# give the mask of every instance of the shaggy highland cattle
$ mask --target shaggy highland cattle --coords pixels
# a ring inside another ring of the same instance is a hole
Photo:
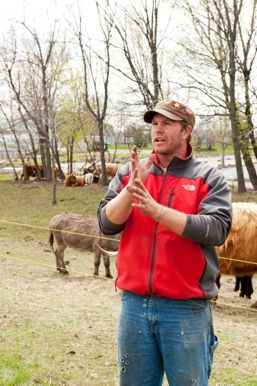
[[[87,173],[93,173],[94,178],[93,182],[96,183],[100,180],[101,180],[101,166],[99,162],[94,162],[94,163],[86,165],[84,168],[83,174],[85,177]],[[115,175],[118,169],[119,165],[120,164],[115,163],[111,163],[107,162],[106,165],[106,171],[108,184],[110,182]]]
[[[235,293],[236,291],[240,291],[239,294],[240,297],[245,297],[249,299],[251,299],[251,296],[253,292],[252,277],[253,276],[244,276],[240,277],[236,277],[236,280],[234,289]]]
[[[43,180],[45,177],[44,172],[43,165],[40,164],[36,166],[35,164],[32,164],[28,162],[23,165],[23,171],[21,174],[20,179],[23,180],[29,180],[30,177],[37,177],[38,180]],[[60,178],[60,173],[59,171],[55,166],[54,171],[55,179]]]
[[[102,254],[105,268],[105,277],[112,278],[110,267],[110,261],[111,251],[117,251],[118,248],[120,235],[110,236],[103,236],[99,228],[97,219],[74,213],[68,213],[64,212],[53,217],[49,224],[49,241],[56,258],[56,266],[58,271],[62,273],[68,273],[66,266],[68,262],[64,260],[64,252],[67,247],[80,251],[90,251],[94,252],[94,275],[99,275],[99,268]],[[53,246],[55,240],[57,246],[55,250]]]
[[[92,184],[94,181],[94,174],[89,172],[84,175],[84,177],[87,185],[88,184]]]
[[[41,165],[36,166],[35,164],[32,164],[28,162],[23,165],[23,171],[20,177],[21,180],[29,180],[30,177],[37,177],[40,179],[42,179],[44,177],[43,166]]]
[[[234,290],[238,290],[238,283],[240,280],[241,288],[239,296],[246,297],[250,299],[253,292],[252,279],[253,274],[257,272],[257,205],[256,203],[238,202],[233,204],[233,220],[231,230],[229,235],[225,242],[217,248],[217,253],[219,257],[220,269],[220,274],[236,275],[236,285]],[[220,278],[217,278],[218,283]]]
[[[73,186],[77,187],[80,186],[84,186],[86,184],[85,177],[83,176],[78,176],[72,173],[73,174],[68,174],[65,178],[64,183],[64,187],[68,187]]]
[[[220,259],[220,274],[230,274],[238,277],[247,276],[251,276],[257,272],[257,204],[255,203],[238,202],[233,204],[233,219],[231,231],[226,240],[223,244],[217,247],[217,253]]]
[[[106,163],[106,167],[107,179],[108,177],[112,178],[114,177],[118,169],[118,166],[120,166],[116,163]]]

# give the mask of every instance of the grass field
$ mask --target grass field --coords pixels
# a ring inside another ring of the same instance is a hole
[[[56,271],[54,258],[48,244],[48,224],[51,217],[63,211],[72,211],[95,216],[97,206],[106,189],[100,185],[85,186],[80,188],[64,188],[62,184],[57,185],[57,205],[51,205],[51,186],[45,183],[24,183],[8,181],[0,181],[0,241],[1,245],[0,260],[1,270],[0,293],[0,385],[45,386],[115,386],[117,382],[116,351],[116,330],[120,299],[114,287],[114,280],[103,278],[104,270],[102,266],[99,277],[93,277],[93,255],[89,252],[84,254],[68,249],[64,256],[70,260],[69,275],[62,276]],[[257,386],[257,312],[249,307],[257,299],[257,280],[255,276],[253,284],[255,291],[251,300],[238,297],[238,293],[233,292],[234,278],[224,276],[222,280],[222,285],[218,302],[213,309],[215,328],[220,341],[215,357],[215,364],[209,386]],[[252,200],[256,198],[250,193],[243,196],[234,195],[235,200]],[[115,277],[115,262],[111,261],[111,269]]]

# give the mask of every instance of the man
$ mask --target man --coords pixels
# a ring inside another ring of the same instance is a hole
[[[154,109],[146,112],[144,116],[145,122],[153,124],[151,134],[153,149],[152,156],[147,160],[139,161],[136,148],[132,150],[131,163],[119,169],[98,209],[99,224],[104,234],[113,234],[123,231],[121,238],[117,262],[118,276],[116,282],[117,287],[123,290],[118,337],[118,348],[120,379],[120,386],[154,386],[161,385],[165,371],[170,386],[185,386],[189,385],[206,386],[210,375],[214,350],[217,345],[217,339],[214,333],[210,303],[210,299],[217,295],[217,287],[215,283],[219,268],[214,246],[224,243],[231,226],[231,201],[230,192],[224,177],[214,168],[206,164],[202,164],[193,157],[190,143],[192,130],[195,123],[195,116],[191,109],[182,103],[172,100],[159,101]]]

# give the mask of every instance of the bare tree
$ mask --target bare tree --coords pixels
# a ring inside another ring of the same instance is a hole
[[[115,27],[119,38],[117,46],[126,60],[129,71],[125,70],[122,62],[122,66],[116,65],[115,69],[125,77],[132,84],[131,93],[138,95],[144,107],[151,108],[159,99],[164,97],[162,69],[165,50],[163,44],[166,35],[166,31],[170,24],[170,19],[175,1],[164,8],[166,2],[162,0],[141,0],[135,5],[131,3],[120,9],[123,15],[121,20],[116,20]],[[165,25],[163,25],[164,15],[160,12],[164,10],[166,18]],[[162,17],[160,22],[160,13]]]
[[[245,100],[241,107],[243,110],[246,122],[245,128],[243,135],[244,137],[243,146],[246,146],[250,157],[250,152],[248,148],[248,143],[250,139],[256,160],[257,158],[257,142],[254,133],[253,114],[251,98],[251,80],[253,72],[254,65],[256,61],[257,51],[257,45],[256,41],[257,35],[257,0],[252,0],[254,1],[248,3],[248,7],[251,9],[248,12],[249,22],[242,22],[242,20],[239,20],[239,43],[240,51],[237,56],[237,59],[241,73],[243,78],[244,92],[244,98]],[[255,85],[255,90],[257,89]]]
[[[80,12],[79,17],[79,21],[76,34],[78,39],[83,65],[84,79],[84,90],[85,104],[88,111],[91,115],[96,123],[99,137],[100,147],[100,155],[102,174],[102,183],[107,185],[107,179],[105,161],[105,155],[104,151],[105,147],[104,134],[104,122],[106,118],[109,94],[110,62],[111,64],[111,43],[113,24],[113,15],[109,14],[108,1],[105,8],[100,8],[98,1],[95,2],[97,8],[98,16],[102,37],[105,61],[97,64],[93,57],[94,50],[90,45],[89,41],[84,42],[84,36],[82,26],[82,16]]]
[[[199,49],[187,48],[187,52],[191,52],[195,57],[200,56],[206,68],[209,62],[212,73],[214,68],[219,71],[221,88],[213,83],[209,89],[210,84],[203,76],[194,78],[197,88],[201,91],[213,102],[215,106],[228,113],[232,134],[238,182],[238,190],[241,194],[246,191],[245,181],[243,171],[241,157],[241,151],[254,189],[257,189],[257,175],[251,157],[249,157],[249,149],[242,140],[242,129],[239,118],[239,108],[238,89],[243,85],[239,82],[238,53],[238,38],[241,15],[244,3],[244,0],[203,0],[200,7],[197,9],[192,7],[192,3],[186,1],[186,9],[190,14],[198,39],[204,50],[199,53]]]
[[[44,175],[47,181],[52,181],[51,149],[52,121],[52,111],[56,110],[53,105],[56,91],[56,84],[61,76],[64,56],[62,50],[56,50],[56,36],[55,28],[48,34],[48,38],[46,43],[41,40],[35,28],[31,28],[24,22],[18,24],[29,34],[30,40],[23,40],[19,48],[14,30],[12,34],[12,48],[7,47],[6,54],[2,52],[2,60],[5,70],[8,85],[12,91],[17,104],[20,117],[27,131],[29,132],[28,127],[32,125],[36,128],[38,135],[38,140],[42,164],[44,171]],[[34,157],[35,164],[37,164],[37,156]]]

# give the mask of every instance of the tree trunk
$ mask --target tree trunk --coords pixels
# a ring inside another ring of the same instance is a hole
[[[226,145],[224,140],[224,136],[221,143],[221,168],[224,169],[225,167],[225,149]]]
[[[65,178],[65,176],[62,169],[60,161],[58,149],[57,142],[56,138],[54,138],[54,143],[52,151],[54,152],[53,155],[54,153],[54,158],[58,168],[59,174],[59,178],[63,181]]]
[[[242,150],[242,151],[244,162],[248,172],[250,181],[253,186],[254,190],[257,190],[257,176],[255,168],[253,162],[251,158],[250,153],[249,151]]]
[[[102,185],[107,185],[107,177],[105,160],[104,141],[104,131],[103,129],[104,125],[103,120],[99,119],[98,120],[97,122],[98,126],[99,137],[100,147],[100,152],[101,170],[101,179]]]
[[[57,204],[56,184],[55,167],[54,147],[54,136],[52,136],[51,148],[52,152],[51,150],[52,158],[51,156],[52,166],[52,204],[55,205]]]
[[[229,96],[230,102],[228,106],[231,125],[233,146],[234,146],[235,161],[237,174],[238,186],[238,193],[245,193],[246,191],[245,181],[244,177],[241,157],[240,148],[239,136],[240,132],[237,123],[237,119],[236,98],[235,94],[236,74],[235,51],[235,31],[230,30],[229,51]]]
[[[255,157],[257,160],[257,145],[253,129],[254,127],[252,119],[252,115],[250,98],[249,85],[249,74],[246,70],[242,72],[244,76],[245,96],[245,114],[247,122],[247,129],[249,133],[249,138],[250,138]]]

